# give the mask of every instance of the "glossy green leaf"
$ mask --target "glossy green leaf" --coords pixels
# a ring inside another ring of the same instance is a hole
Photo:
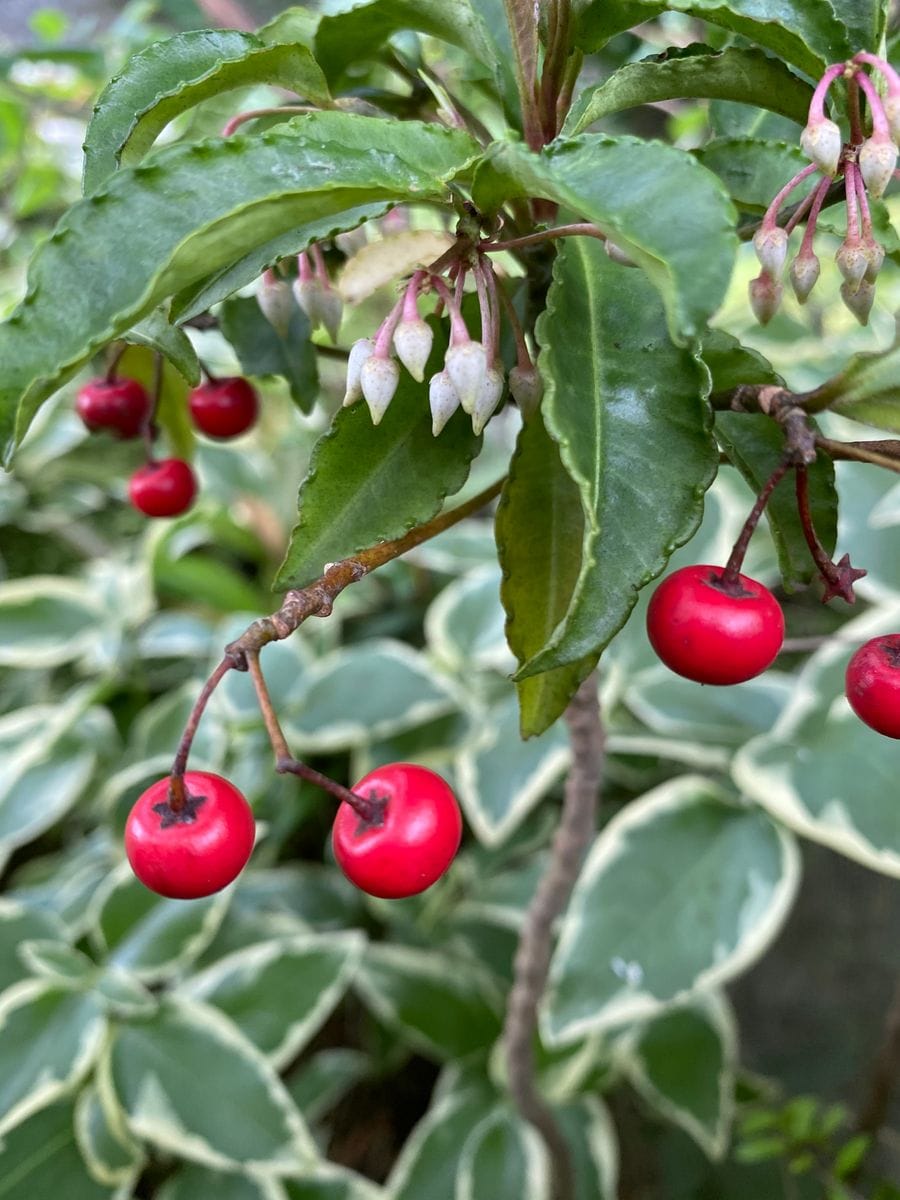
[[[717,52],[699,43],[624,65],[598,87],[583,90],[568,115],[563,130],[563,136],[574,136],[596,121],[608,115],[634,106],[685,97],[726,99],[772,110],[804,126],[813,90],[781,62],[757,50],[733,47]]]
[[[106,1027],[101,1002],[92,994],[57,987],[45,981],[29,980],[9,988],[0,1000],[0,1134],[4,1134],[36,1112],[68,1093],[87,1072],[98,1054]]]
[[[73,1109],[70,1101],[47,1107],[4,1136],[3,1149],[3,1171],[0,1180],[0,1197],[4,1200],[39,1199],[63,1196],[68,1200],[118,1200],[121,1193],[114,1194],[111,1188],[98,1182],[89,1175],[77,1143],[73,1122]]]
[[[714,477],[718,456],[709,432],[706,372],[687,349],[676,348],[667,338],[661,305],[646,278],[611,262],[600,244],[588,238],[571,240],[559,254],[545,312],[537,332],[546,387],[542,409],[549,432],[559,444],[562,460],[579,489],[585,519],[581,570],[566,613],[543,648],[520,669],[520,676],[529,676],[599,653],[626,621],[641,588],[661,571],[673,549],[691,536],[702,516],[702,496]],[[583,329],[586,335],[573,343],[571,328]]]
[[[850,44],[856,48],[879,52],[890,8],[890,0],[832,0],[836,15],[848,30]]]
[[[313,408],[318,395],[319,385],[315,350],[311,342],[309,320],[294,302],[286,336],[282,337],[263,315],[255,298],[234,297],[223,305],[219,315],[222,332],[236,352],[244,374],[253,376],[280,375],[286,380],[293,401],[302,412],[309,413]]]
[[[157,310],[135,326],[121,337],[123,341],[145,346],[157,353],[161,353],[191,386],[199,384],[201,376],[199,361],[192,344],[184,331],[169,323],[165,315]]]
[[[460,1090],[436,1101],[415,1127],[404,1145],[387,1181],[386,1190],[391,1200],[421,1200],[425,1195],[430,1200],[456,1200],[456,1177],[463,1144],[470,1133],[495,1105],[495,1098],[480,1091]]]
[[[809,163],[797,144],[746,136],[717,137],[693,152],[705,167],[719,177],[736,205],[755,213],[764,212],[780,189]],[[798,203],[811,191],[818,181],[818,177],[812,176],[797,187],[790,197],[790,204]]]
[[[26,965],[17,953],[17,947],[21,944],[31,941],[58,938],[62,936],[62,927],[60,922],[49,914],[33,910],[23,905],[4,898],[0,902],[0,993],[27,975]]]
[[[342,998],[363,952],[364,938],[354,930],[324,935],[312,935],[261,943],[227,956],[181,985],[179,994],[210,1004],[225,1013],[278,1070],[291,1061],[318,1030]]]
[[[315,1154],[304,1124],[273,1068],[228,1019],[212,1008],[183,998],[166,1000],[155,1015],[118,1028],[100,1065],[109,1091],[116,1096],[125,1113],[130,1133],[162,1150],[214,1168],[257,1168],[273,1174],[286,1174],[309,1165]],[[210,1096],[228,1096],[227,1106],[209,1104]]]
[[[75,1106],[75,1128],[78,1145],[87,1168],[94,1179],[108,1186],[127,1186],[141,1170],[146,1158],[141,1147],[121,1131],[113,1129],[96,1085],[91,1084],[80,1093]]]
[[[615,35],[651,19],[663,11],[668,6],[658,0],[652,5],[641,0],[575,0],[572,6],[576,19],[574,39],[576,45],[587,53],[599,50]]]
[[[481,971],[470,963],[459,960],[451,961],[446,954],[431,953],[406,946],[382,943],[368,946],[353,985],[369,1008],[390,1028],[396,1030],[412,1045],[431,1057],[452,1058],[488,1048],[500,1031],[499,1002],[491,983]]]
[[[317,442],[299,497],[299,519],[274,586],[279,590],[307,585],[322,574],[326,563],[337,561],[384,540],[396,538],[436,515],[447,497],[460,490],[469,473],[470,464],[481,448],[481,438],[474,435],[469,418],[460,408],[438,438],[434,438],[426,383],[418,384],[404,371],[391,404],[379,425],[374,427],[367,406],[362,402],[338,411],[329,430]],[[439,371],[446,344],[444,332],[437,326],[435,341],[425,378]]]
[[[711,375],[713,395],[728,392],[743,384],[772,384],[783,385],[783,380],[764,356],[758,351],[744,345],[736,338],[721,329],[711,329],[705,332],[702,344],[701,356]]]
[[[457,1173],[455,1200],[480,1200],[489,1196],[496,1200],[550,1200],[550,1166],[545,1146],[535,1128],[526,1122],[511,1109],[500,1108],[484,1118],[470,1133],[463,1146]]]
[[[820,388],[821,400],[833,410],[851,419],[894,433],[900,433],[900,395],[897,388],[897,373],[900,368],[900,340],[884,352],[859,354],[853,357],[844,371]]]
[[[120,74],[113,78],[98,98],[85,138],[84,193],[94,193],[120,165],[134,164],[149,150],[159,133],[176,115],[223,91],[261,83],[288,88],[315,104],[328,105],[330,98],[326,82],[307,48],[294,44],[264,44],[256,36],[232,30],[195,30],[158,41],[131,57]]]
[[[504,194],[543,197],[557,202],[597,225],[638,264],[661,293],[672,338],[682,343],[697,335],[724,298],[735,254],[734,213],[721,182],[684,151],[627,137],[615,138],[583,133],[576,138],[557,141],[540,154],[531,154],[519,144],[500,144],[476,182],[475,199],[482,207],[493,208]],[[614,292],[628,279],[627,268],[616,267]],[[589,239],[571,239],[579,244]],[[479,188],[487,193],[480,199]]]
[[[568,611],[582,567],[582,548],[585,524],[578,487],[562,462],[557,444],[548,436],[540,411],[525,421],[519,436],[495,519],[498,553],[502,570],[501,597],[507,615],[506,634],[511,649],[521,665],[543,650]],[[595,653],[579,661],[517,682],[522,737],[541,735],[561,715],[578,686],[597,662]]]
[[[700,777],[686,776],[670,781],[627,806],[603,829],[587,859],[566,915],[553,961],[543,1020],[548,1041],[568,1043],[594,1030],[653,1015],[695,991],[732,979],[759,957],[775,937],[793,901],[799,879],[799,856],[793,839],[754,808],[735,806],[717,786]]]
[[[464,133],[431,126],[330,112],[301,115],[264,134],[168,147],[147,164],[118,172],[101,191],[73,206],[32,260],[27,297],[0,330],[0,356],[5,364],[0,396],[0,437],[20,439],[43,400],[99,348],[155,309],[162,300],[234,262],[236,256],[268,243],[277,236],[329,218],[373,200],[442,199],[446,181],[463,171],[478,154],[477,144]],[[99,245],[102,249],[102,269],[91,270]]]

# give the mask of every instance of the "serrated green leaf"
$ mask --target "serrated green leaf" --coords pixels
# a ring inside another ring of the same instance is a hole
[[[596,88],[584,89],[568,114],[562,132],[564,136],[574,136],[604,116],[638,105],[684,97],[725,99],[772,110],[804,126],[813,90],[781,62],[758,50],[732,47],[719,52],[701,44],[693,44],[623,66]]]
[[[470,1133],[463,1146],[456,1179],[455,1200],[480,1200],[488,1196],[501,1200],[547,1200],[550,1194],[550,1167],[545,1146],[536,1130],[510,1109],[500,1108],[483,1119]]]
[[[490,210],[500,198],[540,196],[560,203],[594,223],[640,265],[662,296],[671,337],[682,344],[698,334],[724,297],[735,253],[734,212],[720,181],[687,153],[668,146],[625,137],[615,139],[594,133],[554,142],[540,154],[532,154],[517,144],[499,144],[476,180],[475,201]],[[619,292],[627,279],[626,268],[616,267],[612,291]],[[481,189],[487,189],[486,204],[479,198]],[[571,241],[580,244],[590,239],[580,238]]]
[[[799,857],[794,840],[757,810],[733,806],[719,787],[700,777],[686,776],[668,782],[629,805],[605,827],[589,855],[575,889],[554,956],[543,1021],[547,1041],[567,1043],[593,1031],[657,1013],[694,991],[732,979],[756,959],[774,939],[793,901],[799,878]]]
[[[594,52],[600,49],[615,35],[651,19],[663,11],[668,5],[658,1],[652,5],[641,0],[576,0],[572,7],[577,19],[575,25],[574,44],[586,52]]]
[[[195,30],[156,42],[133,56],[99,96],[86,134],[83,184],[85,195],[96,191],[120,165],[134,164],[149,150],[159,133],[176,115],[223,91],[260,83],[288,88],[315,104],[328,105],[331,97],[324,78],[308,49],[296,44],[266,44],[251,34],[230,30]]]
[[[99,348],[155,309],[162,300],[233,263],[236,255],[270,243],[274,237],[332,217],[367,202],[442,199],[447,181],[466,169],[478,154],[477,144],[465,134],[429,125],[330,112],[301,115],[266,133],[166,148],[150,163],[117,172],[103,190],[73,206],[33,258],[25,300],[0,329],[0,351],[5,373],[0,393],[0,437],[21,439],[42,401]],[[102,248],[102,263],[94,267],[98,246]]]
[[[850,44],[859,49],[865,49],[878,53],[884,33],[890,7],[890,0],[832,0],[836,15],[848,31]]]
[[[71,1103],[65,1102],[47,1107],[4,1136],[3,1151],[3,1172],[0,1181],[0,1197],[4,1200],[20,1200],[25,1197],[39,1198],[65,1196],[67,1200],[117,1200],[110,1188],[95,1181],[88,1173],[76,1140]]]
[[[706,372],[689,351],[673,346],[666,334],[661,306],[646,278],[613,264],[598,243],[588,238],[571,240],[559,254],[547,303],[537,331],[546,390],[542,408],[548,430],[560,446],[561,459],[579,488],[585,521],[581,570],[567,611],[544,647],[519,670],[522,678],[599,653],[624,624],[641,588],[662,570],[671,552],[694,532],[702,515],[702,496],[715,475],[718,456],[709,431]],[[586,335],[573,344],[571,328],[583,329]]]
[[[519,434],[508,477],[502,493],[495,520],[497,547],[502,570],[501,597],[507,615],[506,634],[511,649],[521,666],[544,648],[566,615],[581,571],[584,519],[578,487],[561,461],[558,445],[548,435],[539,411],[526,420]],[[563,712],[577,688],[596,663],[596,655],[589,655],[581,661],[517,682],[522,737],[532,737],[544,733]]]
[[[299,520],[274,585],[277,591],[307,585],[322,574],[326,563],[342,559],[378,542],[393,539],[435,516],[447,497],[460,490],[469,473],[470,464],[481,448],[482,439],[473,433],[470,419],[460,408],[438,438],[434,438],[426,383],[418,384],[405,372],[382,422],[374,427],[365,403],[338,410],[331,427],[317,443],[299,497]],[[427,378],[439,371],[446,342],[442,328],[436,327],[435,344],[425,373]]]
[[[315,349],[310,340],[309,320],[292,299],[292,310],[287,332],[284,337],[271,325],[262,312],[255,298],[232,297],[222,307],[218,315],[222,332],[235,350],[244,374],[253,376],[280,375],[286,380],[293,401],[302,412],[311,413],[318,395],[319,384]]]
[[[798,145],[746,136],[717,137],[693,152],[705,167],[719,177],[736,205],[749,211],[761,213],[766,210],[776,194],[792,177],[809,164]],[[799,203],[816,185],[819,179],[812,175],[791,193],[790,204]]]
[[[736,338],[722,330],[712,328],[705,333],[702,343],[701,356],[711,375],[713,394],[727,392],[743,384],[768,384],[783,385],[783,379],[761,353],[744,345]]]
[[[843,372],[822,386],[816,394],[822,404],[848,418],[894,433],[900,433],[900,394],[897,387],[897,373],[900,368],[900,340],[884,352],[856,354]]]
[[[96,1085],[91,1084],[80,1093],[76,1102],[74,1120],[77,1141],[83,1159],[92,1177],[105,1186],[116,1186],[127,1185],[139,1172],[145,1160],[141,1146],[112,1128]]]

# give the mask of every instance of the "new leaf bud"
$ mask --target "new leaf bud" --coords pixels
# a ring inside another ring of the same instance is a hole
[[[543,395],[543,380],[540,374],[534,366],[523,369],[517,366],[510,371],[508,379],[509,391],[523,415],[527,417],[537,410]]]
[[[868,192],[875,199],[880,199],[892,178],[897,165],[898,149],[892,139],[873,136],[864,141],[859,152],[858,165]]]
[[[762,226],[754,235],[753,242],[758,259],[763,269],[776,279],[781,276],[786,258],[788,246],[788,235],[783,228],[775,226],[767,228]]]
[[[433,436],[438,436],[454,413],[460,407],[460,398],[447,372],[443,371],[437,374],[433,375],[429,383],[429,398],[430,408],[433,420],[432,428]]]
[[[800,254],[791,262],[789,273],[792,286],[797,299],[800,304],[805,303],[819,278],[821,268],[818,257],[811,252],[805,255]]]
[[[412,320],[401,320],[394,331],[393,342],[397,355],[412,377],[419,383],[424,379],[424,371],[431,351],[433,340],[433,330],[423,319],[417,318]]]
[[[752,310],[760,324],[765,325],[770,321],[777,311],[783,295],[783,289],[782,285],[766,274],[762,274],[749,282],[749,297]]]
[[[395,359],[378,357],[373,354],[364,361],[360,374],[360,386],[371,415],[373,424],[378,426],[398,387],[400,371],[399,365]]]
[[[468,341],[450,347],[445,357],[445,367],[459,395],[461,404],[465,412],[471,416],[485,377],[487,367],[485,351],[480,342]]]
[[[472,425],[476,436],[481,434],[489,419],[499,404],[503,391],[504,380],[502,372],[495,367],[487,368],[484,380],[472,412]]]
[[[800,140],[801,148],[808,158],[817,165],[824,174],[834,176],[837,171],[843,146],[843,140],[839,126],[829,119],[823,118],[813,123],[808,124],[802,132]]]
[[[356,341],[351,348],[348,357],[346,387],[343,406],[348,407],[362,399],[363,393],[360,385],[361,371],[365,362],[374,352],[375,344],[373,339],[365,338]]]
[[[873,284],[863,280],[855,290],[851,290],[847,282],[841,285],[840,294],[843,301],[862,326],[867,325],[869,316],[874,302],[875,288]]]

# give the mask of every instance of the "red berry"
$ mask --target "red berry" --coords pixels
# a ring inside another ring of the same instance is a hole
[[[739,574],[733,586],[723,583],[723,568],[707,565],[693,565],[675,571],[661,582],[652,596],[647,614],[647,632],[654,650],[668,667],[684,677],[702,683],[724,685],[742,682],[759,675],[774,661],[784,641],[784,620],[782,610],[772,593],[761,583]]]
[[[229,377],[207,381],[190,392],[189,401],[190,412],[195,425],[200,431],[214,438],[231,438],[243,433],[255,423],[258,409],[258,401],[256,391],[244,377]]]
[[[187,771],[184,776],[186,803],[177,813],[172,809],[169,799],[170,780],[166,777],[154,784],[138,798],[127,819],[125,831],[126,853],[136,876],[149,889],[169,898],[190,899],[214,894],[234,880],[246,864],[253,848],[255,832],[254,818],[246,799],[230,782],[214,773]]]
[[[124,438],[132,438],[139,435],[148,420],[151,409],[151,401],[143,386],[135,380],[127,378],[108,380],[100,378],[90,381],[77,393],[76,410],[88,429],[92,431],[106,430]]]
[[[462,832],[460,811],[450,787],[440,776],[421,766],[403,763],[393,763],[376,769],[363,778],[353,790],[362,797],[383,802],[381,811],[370,820],[363,820],[349,803],[340,804],[333,826],[333,847],[337,862],[348,879],[365,892],[383,898],[399,898],[415,895],[430,887],[448,868],[458,849]]]
[[[872,638],[856,651],[850,660],[846,673],[846,693],[848,701],[859,718],[873,729],[889,738],[900,739],[900,633]]]
[[[133,506],[148,516],[167,517],[179,515],[189,508],[196,494],[197,485],[195,476],[189,464],[181,459],[171,458],[148,463],[133,474],[129,483],[129,496]]]

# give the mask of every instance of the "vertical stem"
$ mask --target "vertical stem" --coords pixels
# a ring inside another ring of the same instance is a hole
[[[848,96],[851,131],[851,141],[852,145],[858,145],[863,141],[864,137],[861,114],[859,85],[855,75],[848,81]]]
[[[722,581],[731,584],[736,583],[752,535],[756,528],[772,492],[785,475],[789,464],[783,461],[773,472],[762,488],[734,546],[722,575]]]
[[[509,996],[503,1037],[510,1091],[521,1115],[540,1132],[552,1160],[554,1200],[574,1200],[574,1177],[569,1147],[554,1115],[541,1096],[535,1080],[534,1039],[537,1027],[537,1010],[547,982],[552,946],[554,923],[567,904],[595,828],[595,818],[604,757],[604,735],[600,717],[596,675],[593,671],[579,688],[565,713],[572,747],[572,766],[567,780],[561,818],[552,846],[550,863],[529,906],[515,959],[515,979]]]

